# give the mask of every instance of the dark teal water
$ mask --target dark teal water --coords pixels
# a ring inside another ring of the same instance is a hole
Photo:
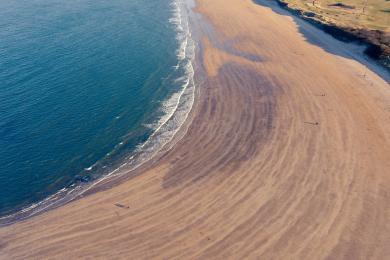
[[[177,50],[180,46],[176,25],[169,22],[173,15],[172,0],[21,0],[16,1],[0,0],[0,215],[7,215],[39,201],[63,188],[94,179],[101,168],[110,167],[133,150],[137,145],[147,140],[154,130],[149,124],[155,124],[163,114],[161,104],[181,87],[181,83],[174,80],[181,72],[173,68],[178,64]]]

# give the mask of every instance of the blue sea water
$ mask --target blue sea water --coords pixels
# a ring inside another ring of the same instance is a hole
[[[140,150],[171,117],[183,102],[180,98],[190,81],[189,65],[185,50],[188,41],[176,2],[167,0],[0,0],[0,216],[8,215],[43,200],[61,190],[87,182],[91,182],[113,169],[132,154]],[[175,119],[168,127],[173,130],[180,120]],[[187,109],[182,108],[181,115],[186,113]],[[148,149],[156,149],[153,144]]]

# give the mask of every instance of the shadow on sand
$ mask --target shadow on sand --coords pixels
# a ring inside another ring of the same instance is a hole
[[[365,65],[389,83],[390,83],[390,69],[381,64],[376,60],[369,56],[375,56],[375,54],[368,56],[371,52],[375,52],[371,46],[349,33],[335,27],[325,25],[318,23],[310,22],[299,16],[299,12],[296,12],[284,9],[283,4],[272,0],[253,0],[253,2],[264,7],[268,7],[274,12],[280,15],[292,17],[294,21],[297,25],[300,32],[308,42],[317,46],[329,53],[350,59],[353,59]]]

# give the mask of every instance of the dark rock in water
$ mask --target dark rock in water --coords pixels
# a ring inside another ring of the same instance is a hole
[[[367,55],[376,59],[379,59],[380,58],[382,54],[382,50],[379,46],[375,45],[369,45],[364,52]]]
[[[77,182],[86,183],[90,181],[91,179],[91,177],[89,176],[79,176],[77,177],[76,177],[75,181]]]

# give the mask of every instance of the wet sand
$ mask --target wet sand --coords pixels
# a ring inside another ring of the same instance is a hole
[[[207,76],[201,86],[188,128],[175,146],[128,180],[110,189],[96,193],[28,220],[0,229],[0,259],[26,258],[33,259],[63,258],[168,259],[231,259],[389,259],[390,253],[390,85],[362,64],[351,58],[338,42],[321,33],[316,42],[307,37],[294,19],[248,0],[199,0],[197,9],[210,24],[203,26],[200,60]]]

